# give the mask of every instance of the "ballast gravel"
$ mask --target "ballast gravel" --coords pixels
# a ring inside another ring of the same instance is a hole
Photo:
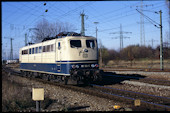
[[[157,88],[166,89],[170,91],[170,86],[154,85],[154,84],[143,83],[141,82],[131,81],[126,80],[120,83],[126,84],[139,86],[144,87],[153,88]]]
[[[164,80],[169,80],[170,82],[170,72],[151,72],[137,71],[111,71],[117,74],[136,74],[143,75],[149,78],[156,78]]]
[[[68,89],[60,88],[62,87],[46,84],[44,84],[40,82],[38,82],[34,80],[30,80],[30,79],[17,76],[9,76],[9,79],[12,81],[18,82],[19,83],[24,84],[25,88],[29,89],[30,91],[31,92],[32,92],[32,88],[36,87],[40,87],[44,88],[45,92],[45,98],[47,97],[53,100],[53,101],[47,108],[42,110],[43,111],[113,111],[113,106],[115,105],[119,105],[125,108],[130,106],[128,106],[113,100],[110,100],[93,96],[86,94],[74,91]],[[116,88],[121,89],[138,92],[146,93],[158,96],[163,96],[170,97],[170,91],[169,86],[156,85],[152,84],[139,82],[129,80],[125,80],[120,83],[122,84],[117,84],[107,85],[108,87],[112,87]],[[166,72],[167,73],[157,72],[148,72],[128,71],[124,72],[120,71],[113,71],[117,74],[138,74],[146,76],[148,78],[154,78],[164,80],[170,80],[170,73]]]
[[[106,86],[110,87],[126,90],[137,92],[139,92],[153,95],[158,96],[170,97],[170,86],[160,85],[151,84],[147,83],[141,82],[130,80],[125,80],[121,82],[121,84],[108,85]],[[114,71],[114,73],[119,74],[124,74],[122,75],[130,74],[128,75],[137,74],[144,76],[146,76],[146,78],[156,79],[161,80],[165,80],[169,82],[170,82],[170,72],[149,72],[133,71]]]
[[[67,89],[61,88],[61,87],[48,84],[44,84],[40,82],[33,80],[28,79],[30,78],[25,78],[17,76],[13,76],[11,75],[7,78],[11,81],[16,82],[24,85],[24,88],[26,88],[31,92],[32,92],[32,88],[39,87],[44,88],[45,94],[44,96],[46,100],[47,97],[51,99],[52,101],[52,103],[45,109],[41,109],[41,111],[49,112],[54,111],[111,111],[115,110],[113,108],[114,105],[119,105],[122,107],[128,107],[128,105],[124,105],[121,103],[115,102],[114,100],[110,100],[93,96],[79,92],[74,91]],[[43,104],[43,101],[42,102]]]

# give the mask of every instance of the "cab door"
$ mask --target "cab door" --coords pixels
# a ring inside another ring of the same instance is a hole
[[[97,60],[97,45],[96,40],[92,39],[87,39],[86,41],[85,39],[85,44],[86,48],[84,50],[83,57],[86,58],[84,57],[88,56],[89,61],[90,59],[93,60]],[[86,55],[86,54],[87,54],[88,55]]]
[[[61,61],[61,51],[62,53],[61,48],[61,41],[59,41],[57,45],[59,45],[57,47],[58,51],[57,56],[58,54],[58,61],[62,62]]]
[[[61,72],[61,63],[62,57],[62,53],[61,49],[62,49],[61,41],[58,41],[57,44],[57,63],[58,61],[57,67],[57,71],[60,72]]]

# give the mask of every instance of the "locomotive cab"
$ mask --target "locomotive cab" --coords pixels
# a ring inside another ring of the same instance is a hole
[[[83,61],[87,60],[90,61],[90,60],[93,61],[98,61],[97,50],[97,43],[95,38],[81,38],[75,37],[68,40],[68,42],[69,56],[70,60]]]
[[[98,49],[97,42],[96,38],[92,37],[83,36],[79,36],[77,37],[67,37],[68,41],[68,56],[70,64],[70,74],[72,78],[73,79],[79,81],[87,82],[92,81],[97,81],[101,80],[101,71],[99,70],[98,59]]]

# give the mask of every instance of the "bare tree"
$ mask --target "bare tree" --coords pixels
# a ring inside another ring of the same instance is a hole
[[[33,39],[35,43],[36,41],[36,43],[42,41],[44,38],[49,37],[55,37],[58,33],[63,32],[67,32],[72,31],[74,27],[72,26],[74,25],[72,25],[67,22],[64,23],[62,22],[49,23],[46,19],[41,20],[43,21],[38,22],[35,26],[35,28],[38,30],[34,30],[34,35]]]

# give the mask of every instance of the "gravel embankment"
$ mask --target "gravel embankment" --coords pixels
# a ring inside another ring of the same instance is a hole
[[[45,97],[47,97],[53,100],[53,102],[47,107],[46,111],[63,111],[61,110],[68,111],[72,111],[70,110],[77,111],[113,111],[113,106],[117,104],[125,108],[126,107],[128,107],[128,105],[125,105],[121,103],[119,103],[115,101],[97,97],[82,93],[66,89],[60,87],[47,84],[43,84],[43,83],[28,79],[29,78],[24,78],[16,76],[11,76],[8,78],[12,81],[14,81],[20,83],[25,84],[25,88],[28,88],[30,91],[31,92],[33,87],[43,87],[45,90]],[[170,86],[155,85],[153,84],[145,83],[137,81],[129,80],[125,80],[120,83],[122,84],[115,84],[107,85],[108,87],[112,87],[120,89],[128,90],[138,92],[150,94],[158,96],[163,96],[170,97]],[[163,80],[169,80],[170,82],[170,73],[168,72],[151,72],[131,71],[112,71],[115,72],[117,74],[124,74],[122,75],[131,74],[138,74],[143,76],[147,76],[144,78],[153,78]]]
[[[170,82],[170,72],[150,72],[136,71],[111,71],[114,72],[117,74],[137,74],[145,76],[149,78],[155,78],[165,80],[169,80]]]
[[[24,84],[24,87],[30,90],[31,93],[33,87],[43,87],[45,91],[45,97],[47,97],[53,100],[53,101],[48,107],[45,111],[113,111],[113,106],[117,104],[123,107],[129,107],[120,103],[113,101],[115,100],[110,100],[93,96],[86,94],[70,90],[62,88],[61,87],[47,84],[44,84],[40,82],[38,82],[34,80],[30,80],[30,79],[17,76],[11,76],[13,75],[9,76],[8,75],[8,79],[15,82],[19,83]]]
[[[158,85],[146,83],[137,81],[138,80],[134,81],[133,82],[133,78],[132,80],[125,80],[120,83],[122,84],[107,85],[110,87],[126,90],[138,92],[150,94],[158,96],[161,96],[170,97],[170,86]],[[161,80],[166,80],[170,81],[170,73],[168,72],[149,72],[133,71],[113,71],[117,74],[124,74],[122,75],[131,74],[139,74],[143,76],[146,76],[146,78],[151,78]]]

